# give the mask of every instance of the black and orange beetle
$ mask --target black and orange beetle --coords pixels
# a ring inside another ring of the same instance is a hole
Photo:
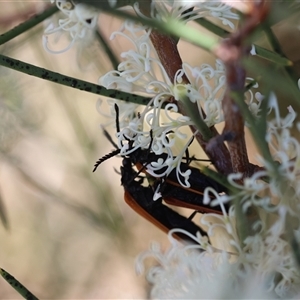
[[[137,175],[136,177],[137,172],[133,170],[130,158],[124,158],[121,168],[121,183],[124,188],[124,200],[134,211],[166,233],[168,233],[171,229],[180,228],[194,235],[198,232],[200,232],[202,236],[207,234],[189,218],[184,217],[164,204],[161,198],[155,201],[153,199],[154,192],[150,185],[146,187],[142,185],[143,177],[136,181]],[[178,239],[189,240],[189,236],[179,233],[174,234]]]
[[[199,232],[203,235],[207,234],[189,218],[184,217],[164,204],[163,201],[170,205],[192,209],[201,213],[213,213],[222,214],[222,209],[218,206],[213,207],[203,203],[203,193],[205,188],[209,186],[213,187],[218,193],[226,192],[226,188],[219,184],[215,181],[201,173],[198,169],[188,166],[192,171],[190,179],[192,188],[185,188],[181,186],[176,179],[176,174],[171,172],[170,176],[166,178],[162,185],[161,194],[161,199],[154,201],[154,188],[150,185],[146,187],[142,185],[144,179],[139,176],[140,172],[134,170],[133,168],[138,162],[137,160],[140,154],[143,158],[146,154],[147,150],[138,149],[127,157],[123,158],[123,163],[121,167],[121,183],[124,188],[124,200],[133,210],[150,222],[166,233],[172,229],[180,228],[194,235]],[[189,240],[188,236],[178,233],[175,235],[178,239]],[[99,166],[99,161],[103,162],[112,156],[108,155],[97,161],[95,169]],[[157,181],[161,184],[158,178],[152,178],[154,182]],[[229,206],[225,204],[225,208],[228,210]],[[153,152],[151,156],[153,159]],[[145,166],[143,161],[143,166]]]
[[[191,172],[189,180],[191,186],[188,188],[181,186],[177,178],[176,171],[174,170],[166,177],[160,179],[162,181],[160,192],[167,203],[208,213],[208,212],[221,213],[221,207],[212,207],[203,203],[203,193],[206,187],[212,187],[219,193],[228,191],[225,187],[214,180],[205,175],[198,169],[189,165],[188,163],[181,162],[181,168],[184,172],[188,168]],[[131,163],[136,166],[139,171],[136,176],[142,172],[147,174],[146,168],[148,163],[159,160],[158,158],[166,159],[166,154],[157,155],[146,150],[142,149],[137,149],[126,157],[130,158]],[[120,149],[116,149],[98,160],[95,165],[93,171],[95,171],[101,163],[114,156],[120,153]],[[225,209],[229,208],[225,203]],[[107,136],[106,131],[105,134]],[[156,180],[160,180],[156,178]]]
[[[226,192],[226,188],[202,173],[199,169],[192,167],[187,163],[181,162],[181,167],[183,171],[190,168],[191,172],[189,180],[191,187],[187,188],[182,187],[178,181],[175,169],[166,178],[155,178],[147,174],[146,167],[152,161],[156,161],[160,158],[166,160],[166,154],[157,155],[146,149],[137,149],[123,158],[123,163],[121,167],[121,183],[125,189],[124,197],[125,201],[133,210],[146,219],[165,232],[175,228],[180,228],[185,230],[194,235],[199,232],[203,235],[207,234],[201,228],[191,221],[191,218],[187,218],[181,215],[164,204],[163,201],[168,204],[191,209],[204,213],[212,213],[223,214],[220,207],[213,207],[203,203],[203,193],[206,187],[212,187],[219,193]],[[146,173],[147,177],[151,177],[153,182],[161,186],[159,191],[162,195],[161,199],[153,200],[155,187],[149,186],[146,187],[142,185],[143,178],[139,176],[141,172]],[[120,153],[120,149],[115,150],[96,161],[93,171],[94,172],[102,162]],[[116,144],[112,140],[106,131],[103,131],[105,135],[112,144],[117,148]],[[116,106],[117,118],[118,123],[118,109]],[[177,237],[182,239],[187,237],[182,236]],[[225,210],[229,208],[225,203]],[[133,170],[134,165],[138,171]],[[117,129],[119,132],[119,127],[117,123]]]

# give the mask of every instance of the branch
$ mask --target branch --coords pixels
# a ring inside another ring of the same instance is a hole
[[[182,68],[182,61],[177,46],[176,40],[171,37],[161,33],[156,30],[152,30],[150,36],[153,45],[156,50],[157,54],[171,81],[174,82],[175,75],[178,70]],[[206,148],[210,137],[218,136],[217,130],[213,127],[206,129],[210,132],[209,137],[203,135],[203,130],[194,126],[189,126],[194,134],[199,129],[200,133],[196,133],[196,139],[219,172],[226,175],[231,173],[232,169],[229,152],[224,143],[220,143],[217,147]],[[198,108],[197,103],[193,103],[189,101],[188,108],[180,100],[177,103],[180,113],[184,115],[190,116],[189,111],[198,112]],[[150,17],[150,1],[148,7],[145,3],[141,9],[142,13]],[[183,84],[189,84],[189,79],[185,76],[183,76],[182,81]],[[200,114],[197,118],[201,118]],[[205,116],[204,112],[201,113]]]

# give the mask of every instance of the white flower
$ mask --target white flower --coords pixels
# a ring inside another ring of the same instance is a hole
[[[145,33],[146,28],[127,20],[124,23],[121,30],[112,34],[111,39],[115,38],[117,35],[125,38],[133,44],[134,48],[121,54],[124,61],[119,64],[118,69],[107,73],[99,79],[99,83],[109,89],[113,88],[128,92],[137,93],[144,93],[148,95],[153,96],[160,92],[165,91],[171,83],[169,80],[167,75],[159,60],[155,57],[153,55],[154,50],[149,37],[150,31]],[[163,77],[163,81],[157,79],[159,75],[157,73],[156,67],[158,67]],[[128,32],[127,35],[124,31]]]
[[[152,101],[145,107],[130,107],[136,111],[131,111],[132,120],[121,121],[125,126],[121,126],[121,131],[117,134],[119,147],[123,156],[128,155],[139,148],[147,149],[157,155],[166,154],[165,160],[161,158],[148,164],[146,168],[148,173],[156,177],[168,176],[172,170],[176,170],[178,180],[182,186],[189,187],[189,171],[181,171],[181,163],[186,151],[197,132],[189,135],[184,132],[184,128],[194,124],[189,117],[180,115],[178,111],[177,101],[181,101],[182,96],[197,104],[199,117],[210,127],[223,121],[222,102],[226,88],[225,67],[218,59],[214,68],[207,64],[203,64],[199,67],[192,67],[185,62],[177,72],[172,83],[168,77],[166,71],[157,57],[149,38],[150,30],[145,32],[145,28],[130,21],[125,21],[120,31],[112,33],[112,38],[119,36],[127,39],[133,44],[134,48],[121,54],[123,61],[118,65],[118,70],[109,72],[99,79],[99,83],[109,89],[116,89],[128,92],[135,93],[152,97]],[[254,101],[253,93],[249,90],[249,107],[254,112],[258,113],[260,104]],[[188,77],[190,84],[183,83],[183,75]],[[177,143],[181,144],[179,154],[175,147]],[[201,112],[203,108],[205,115]],[[216,8],[215,4],[211,6]]]
[[[193,68],[186,63],[183,63],[183,69],[184,73],[188,78],[191,84],[188,88],[187,93],[189,99],[193,102],[197,102],[199,108],[202,107],[206,115],[205,119],[200,109],[199,110],[199,114],[209,127],[219,123],[223,121],[223,116],[221,103],[224,96],[226,87],[226,83],[225,70],[223,65],[218,59],[216,62],[216,70],[211,66],[207,64],[203,64],[199,67],[195,67]],[[180,82],[180,78],[178,73],[177,81]]]
[[[179,90],[184,91],[191,102],[196,102],[199,108],[199,116],[203,118],[208,126],[212,126],[222,121],[221,102],[225,89],[225,78],[223,65],[217,60],[216,70],[206,64],[198,68],[193,68],[184,63],[182,70],[178,70],[173,83],[169,78],[166,71],[157,57],[156,53],[150,41],[150,30],[145,27],[126,20],[120,31],[113,33],[111,38],[118,36],[126,38],[133,44],[134,48],[120,54],[124,61],[119,64],[118,70],[109,72],[100,78],[99,83],[109,89],[116,89],[128,92],[135,93],[152,97],[152,101],[144,108],[140,107],[135,109],[136,114],[131,113],[132,121],[127,120],[127,126],[121,126],[121,130],[117,135],[121,155],[128,155],[139,148],[146,149],[158,155],[167,154],[164,159],[160,158],[150,163],[146,166],[148,173],[156,177],[168,176],[172,170],[176,170],[177,178],[181,185],[189,187],[189,171],[182,171],[180,165],[186,151],[197,132],[188,136],[183,129],[193,124],[189,117],[178,115],[178,108],[176,103],[180,98],[178,94]],[[190,4],[186,4],[176,1],[172,1],[166,4],[156,0],[152,7],[153,16],[162,20],[170,17],[181,18],[187,21],[207,16],[213,16],[219,18],[225,24],[233,27],[233,23],[229,19],[237,19],[238,15],[232,12],[230,7],[221,3],[206,1]],[[190,85],[182,84],[182,77],[185,73],[191,81]],[[178,142],[182,145],[178,154],[175,151],[175,146]],[[196,8],[191,12],[185,11],[193,6]],[[206,112],[206,117],[202,116],[201,108]],[[138,3],[134,8],[139,14]],[[168,101],[174,99],[173,104]],[[122,124],[126,123],[121,119]]]
[[[184,20],[186,22],[197,19],[205,17],[213,17],[220,20],[224,25],[228,26],[232,29],[235,27],[233,21],[234,20],[238,20],[239,18],[238,14],[237,14],[231,10],[231,7],[219,1],[176,1],[171,0],[169,1],[155,1],[153,5],[154,11],[159,13],[152,13],[152,15],[159,19],[163,21],[172,17],[178,19]],[[135,6],[136,10],[138,8]],[[193,8],[193,10],[190,9]]]
[[[246,268],[243,270],[239,270],[239,265],[229,261],[235,258],[235,254],[229,254],[224,251],[222,252],[212,247],[207,247],[207,251],[203,251],[201,244],[198,247],[189,245],[185,247],[172,238],[171,233],[177,232],[173,229],[169,236],[172,245],[165,253],[157,244],[153,244],[150,250],[143,253],[137,258],[136,266],[139,273],[144,271],[143,263],[145,259],[151,257],[155,259],[158,264],[150,269],[147,276],[148,281],[152,284],[151,295],[151,299],[250,299],[258,298],[269,299],[274,299],[275,293],[271,290],[266,290],[264,284],[269,284],[268,279],[263,277],[252,268]],[[201,237],[194,237],[199,243],[206,244]]]
[[[43,43],[44,47],[48,52],[53,53],[60,53],[64,52],[68,50],[73,46],[76,41],[81,40],[87,39],[96,27],[99,13],[97,10],[83,3],[75,4],[70,0],[55,0],[56,4],[65,17],[64,19],[59,19],[57,27],[52,23],[45,29],[43,39]],[[49,36],[53,34],[58,34],[60,35],[67,32],[71,40],[68,46],[63,49],[59,50],[53,50],[49,48],[48,41]]]
[[[229,195],[219,194],[209,187],[204,191],[204,203],[223,207],[224,202],[233,204],[227,213],[223,208],[223,215],[207,214],[203,215],[200,221],[207,230],[207,235],[211,242],[205,242],[201,236],[192,237],[190,233],[186,232],[189,237],[195,241],[195,245],[182,245],[171,236],[176,230],[170,231],[169,238],[171,242],[171,248],[165,252],[157,246],[142,254],[137,261],[138,270],[143,271],[143,262],[146,257],[154,257],[159,264],[148,271],[148,281],[153,285],[151,295],[155,299],[167,298],[184,299],[237,299],[272,299],[276,298],[285,299],[299,299],[300,293],[300,274],[294,251],[298,254],[300,242],[300,207],[299,168],[300,144],[290,133],[296,114],[292,108],[288,107],[288,114],[284,117],[280,116],[276,97],[273,93],[269,101],[271,110],[274,114],[274,119],[267,122],[267,140],[272,151],[273,158],[279,161],[280,165],[276,166],[260,157],[265,169],[254,174],[240,183],[241,174],[230,174],[227,179],[235,192]],[[236,204],[241,205],[242,210],[237,212]],[[248,214],[250,207],[253,211],[252,216]]]

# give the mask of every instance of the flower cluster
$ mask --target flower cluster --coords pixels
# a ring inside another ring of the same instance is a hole
[[[226,61],[226,65],[217,59],[213,66],[206,63],[192,67],[187,61],[178,67],[174,78],[170,78],[150,41],[151,29],[126,19],[121,30],[112,34],[112,38],[124,38],[132,44],[132,48],[121,54],[122,61],[117,69],[107,73],[99,79],[99,83],[107,88],[146,96],[151,100],[144,106],[110,100],[108,117],[116,120],[115,102],[119,107],[117,133],[118,145],[121,156],[127,156],[139,149],[146,149],[158,158],[145,165],[147,174],[156,178],[166,177],[175,169],[179,184],[186,188],[190,187],[189,178],[191,171],[180,167],[190,145],[201,128],[195,124],[195,119],[187,115],[182,115],[180,109],[182,102],[186,101],[194,108],[194,112],[208,128],[227,120],[231,115],[226,114],[223,105],[230,97],[230,88],[237,88],[238,92],[246,90],[245,101],[251,114],[247,114],[259,120],[263,101],[268,104],[268,113],[274,117],[266,122],[266,132],[265,141],[272,153],[258,158],[263,168],[244,174],[235,173],[227,175],[229,194],[219,194],[210,187],[205,189],[203,199],[204,203],[222,207],[223,215],[205,214],[200,221],[207,231],[207,236],[193,236],[188,232],[184,232],[195,244],[186,246],[180,244],[171,236],[175,232],[184,233],[182,229],[170,230],[169,237],[172,245],[168,251],[164,252],[155,244],[151,249],[140,256],[137,263],[138,272],[143,271],[144,258],[153,257],[160,263],[148,271],[148,279],[153,285],[152,298],[272,298],[298,297],[300,293],[299,255],[300,235],[300,188],[298,184],[300,171],[300,143],[291,135],[291,129],[295,122],[296,112],[289,106],[287,117],[281,118],[276,97],[272,92],[267,99],[258,92],[252,91],[259,86],[251,78],[247,78],[244,86],[244,69],[239,69],[241,56],[245,54],[242,42],[235,36],[237,54],[231,59],[239,62],[231,68],[240,70],[233,75],[242,76],[236,85],[229,80],[228,72],[230,60]],[[231,29],[235,29],[235,21],[239,18],[226,0],[219,2],[218,1],[173,1],[167,2],[153,1],[150,17],[163,21],[173,17],[186,22],[204,17],[214,17]],[[68,31],[72,39],[69,49],[75,41],[84,37],[87,31],[96,27],[98,12],[84,5],[62,0],[55,3],[67,17],[60,20],[58,28],[48,27],[45,32],[46,36],[55,32]],[[234,7],[238,8],[242,5],[245,12],[257,1],[236,1]],[[228,101],[232,114],[239,110],[236,104]],[[220,137],[232,145],[236,132],[226,140],[225,134]],[[136,3],[133,7],[139,16],[143,14]],[[231,203],[229,211],[224,210],[225,204]],[[189,134],[185,129],[193,127],[193,132]],[[242,34],[246,34],[254,20]],[[250,53],[255,55],[255,46]],[[45,46],[49,50],[46,37]],[[245,136],[242,129],[240,135]]]
[[[183,172],[180,165],[185,152],[190,145],[197,131],[191,135],[185,134],[184,128],[194,124],[189,117],[178,114],[178,104],[183,94],[188,97],[189,101],[197,104],[199,114],[208,127],[221,123],[224,119],[221,105],[226,87],[225,69],[221,61],[217,60],[214,68],[208,64],[203,64],[199,67],[192,67],[187,63],[183,63],[182,68],[178,70],[173,83],[169,78],[166,71],[157,57],[149,38],[150,30],[145,33],[145,27],[135,24],[130,21],[125,21],[121,30],[112,34],[112,39],[118,35],[124,37],[132,43],[134,48],[120,54],[124,61],[120,63],[117,70],[109,72],[100,78],[99,83],[109,89],[115,89],[149,96],[153,99],[143,108],[130,104],[119,104],[126,113],[120,119],[121,131],[117,133],[119,147],[122,155],[128,155],[139,148],[148,149],[157,155],[167,153],[166,159],[154,161],[147,165],[147,173],[157,177],[163,177],[169,175],[172,170],[176,169],[178,180],[184,187],[189,187],[189,171]],[[259,113],[260,97],[254,97],[253,92],[249,89],[248,96],[249,109],[255,114]],[[182,80],[183,76],[187,77],[190,83],[185,85]],[[179,153],[175,148],[176,143],[181,145]],[[257,89],[257,84],[252,87]]]
[[[184,96],[188,97],[190,101],[197,104],[199,115],[209,127],[224,121],[221,104],[226,88],[224,64],[217,60],[214,68],[208,64],[203,64],[199,67],[192,67],[188,63],[184,63],[172,82],[158,58],[149,38],[151,31],[145,27],[126,20],[120,31],[112,34],[112,39],[118,35],[124,37],[132,43],[134,48],[120,54],[123,60],[119,65],[118,69],[110,72],[100,78],[99,83],[109,89],[115,89],[127,92],[150,96],[152,99],[144,109],[136,105],[117,102],[121,108],[120,123],[121,131],[117,133],[118,143],[121,155],[127,155],[139,148],[146,149],[158,155],[168,153],[165,160],[160,159],[147,165],[147,170],[149,174],[161,177],[169,175],[172,170],[176,169],[178,180],[183,186],[188,187],[189,171],[182,172],[180,165],[184,154],[198,132],[188,135],[184,129],[195,124],[189,117],[178,114],[177,102]],[[70,0],[55,0],[56,4],[65,16],[64,20],[59,18],[57,28],[51,23],[45,31],[44,38],[44,45],[47,50],[53,53],[61,53],[71,48],[76,41],[85,38],[88,32],[92,32],[96,25],[99,12],[95,9],[81,3],[75,4]],[[164,20],[171,17],[181,19],[186,22],[209,16],[219,19],[225,25],[233,29],[234,25],[233,21],[238,19],[238,15],[226,4],[213,1],[188,2],[172,1],[165,3],[158,1],[154,1],[152,7],[152,16]],[[51,50],[48,45],[48,36],[55,33],[60,34],[68,32],[72,40],[66,48],[58,51]],[[259,110],[251,91],[249,91],[249,108],[255,107],[257,114]],[[108,115],[115,120],[114,104]],[[183,76],[187,77],[190,83],[185,85],[182,81]],[[140,14],[138,4],[134,4],[135,10]],[[175,147],[176,143],[181,145],[179,153]]]
[[[55,2],[57,6],[63,14],[64,18],[58,20],[58,24],[57,28],[53,23],[50,23],[44,32],[43,41],[44,48],[51,53],[60,53],[64,52],[68,50],[73,46],[76,41],[80,40],[87,39],[89,35],[93,32],[97,24],[98,16],[99,12],[87,5],[81,3],[75,4],[70,0],[51,0],[51,2]],[[68,46],[60,50],[55,51],[49,48],[49,36],[53,34],[57,34],[57,38],[66,31],[71,39],[71,41]]]
[[[153,257],[159,262],[159,266],[151,268],[148,273],[148,279],[153,285],[152,298],[171,298],[182,299],[209,298],[217,299],[222,298],[258,298],[262,299],[287,298],[299,299],[300,291],[300,276],[296,257],[299,253],[300,237],[300,192],[299,185],[300,163],[300,144],[291,134],[291,130],[296,117],[294,110],[290,106],[286,118],[280,117],[276,96],[272,94],[269,101],[270,109],[276,117],[268,122],[267,140],[272,149],[273,159],[279,162],[279,167],[275,167],[261,157],[259,158],[265,166],[265,170],[255,173],[252,177],[245,179],[243,185],[236,182],[241,174],[231,174],[228,178],[231,185],[237,189],[233,195],[220,195],[216,193],[211,205],[222,205],[227,202],[235,203],[226,215],[225,210],[223,216],[210,214],[202,215],[201,222],[207,229],[209,239],[217,238],[216,242],[208,243],[202,236],[192,237],[196,245],[183,246],[171,236],[176,230],[169,233],[171,244],[170,250],[164,252],[156,245],[139,257],[137,264],[139,272],[143,271],[143,262],[146,257]],[[239,216],[235,210],[238,204],[241,208],[241,218],[246,218],[250,209],[252,214],[247,223],[247,228],[237,226]],[[207,191],[205,197],[206,202],[211,201]],[[246,238],[242,238],[244,229],[247,233]],[[215,288],[215,284],[222,285]]]
[[[232,11],[231,7],[227,4],[219,1],[179,1],[170,0],[166,1],[152,1],[152,12],[151,16],[160,20],[165,21],[172,17],[186,22],[206,17],[212,17],[216,19],[221,21],[223,25],[227,26],[232,29],[235,27],[234,21],[239,19],[238,13]],[[139,10],[139,6],[137,2],[134,6],[137,12],[143,15]]]

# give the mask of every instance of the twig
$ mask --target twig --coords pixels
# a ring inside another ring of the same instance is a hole
[[[244,97],[245,85],[245,70],[242,64],[242,58],[249,54],[249,47],[246,41],[260,23],[262,23],[268,14],[269,10],[269,5],[262,0],[262,1],[258,3],[253,1],[252,6],[245,18],[243,25],[239,30],[233,33],[225,40],[221,44],[215,52],[220,59],[224,62],[226,70],[227,88],[222,104],[225,122],[225,126],[222,135],[211,141],[209,147],[214,147],[224,141],[227,141],[232,164],[234,173],[243,173],[243,178],[251,176],[255,169],[249,163],[245,141],[244,124],[244,118],[234,98],[237,97]]]
[[[173,82],[177,71],[182,68],[182,62],[177,46],[177,41],[171,37],[165,35],[161,33],[156,30],[152,30],[150,36],[153,45],[156,50],[157,54],[171,81]],[[204,138],[204,136],[198,132],[196,135],[196,139],[206,153],[209,158],[213,164],[219,172],[226,175],[231,173],[232,169],[229,152],[224,143],[218,144],[218,147],[211,147],[207,148],[208,140]],[[147,4],[143,3],[141,10],[146,16],[150,16],[149,6]],[[184,115],[188,115],[184,106],[179,100],[177,103],[180,112]],[[209,128],[212,137],[219,135],[217,131],[214,127]],[[183,76],[182,83],[189,84],[189,79],[185,76]],[[198,111],[198,107],[195,102],[191,108],[195,110],[193,111]],[[194,126],[190,126],[193,133],[199,129]],[[203,116],[205,117],[205,113],[202,111]]]

